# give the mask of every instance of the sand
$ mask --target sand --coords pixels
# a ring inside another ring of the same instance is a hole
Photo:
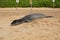
[[[42,13],[49,16],[55,16],[52,18],[47,18],[41,19],[37,19],[28,23],[24,23],[16,26],[12,26],[10,25],[13,20],[21,18],[28,14],[32,14],[30,13],[30,8],[18,8],[18,13],[16,9],[17,8],[0,8],[0,40],[60,40],[60,8],[54,8],[56,9],[52,8],[33,8],[33,9],[32,13]]]

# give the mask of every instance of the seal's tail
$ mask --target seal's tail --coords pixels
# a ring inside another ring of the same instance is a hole
[[[45,18],[53,18],[53,16],[48,16]]]

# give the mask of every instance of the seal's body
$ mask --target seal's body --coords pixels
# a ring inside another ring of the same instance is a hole
[[[15,20],[10,24],[13,25],[17,25],[25,22],[29,22],[36,19],[45,18],[49,18],[50,17],[51,18],[53,16],[47,16],[43,14],[31,14],[29,15],[28,15],[20,19]]]

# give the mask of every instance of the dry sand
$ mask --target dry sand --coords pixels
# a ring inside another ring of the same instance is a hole
[[[30,8],[18,8],[18,12],[17,14],[16,8],[0,8],[0,40],[60,40],[60,8],[54,8],[56,9],[52,8],[33,8],[33,13],[41,13],[51,16],[55,16],[52,18],[47,18],[41,19],[37,19],[28,23],[24,23],[16,26],[11,26],[10,23],[15,19],[21,18],[26,15],[29,14],[30,14]]]

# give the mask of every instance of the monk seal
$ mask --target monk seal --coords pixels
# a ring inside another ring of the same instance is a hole
[[[36,19],[47,18],[52,18],[54,16],[47,16],[44,14],[31,14],[27,15],[20,19],[14,20],[12,21],[11,25],[13,26],[21,24],[27,22],[29,22]]]

